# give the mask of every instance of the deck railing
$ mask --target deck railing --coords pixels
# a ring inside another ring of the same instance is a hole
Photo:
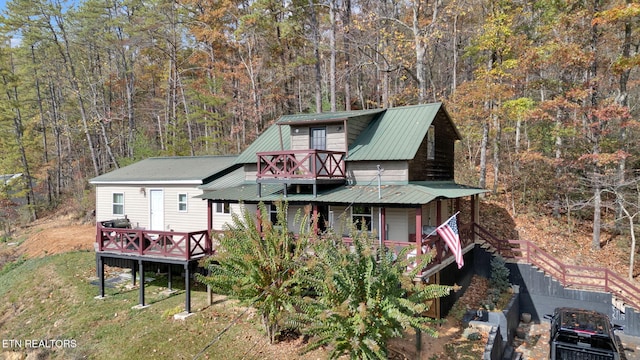
[[[107,228],[97,224],[97,251],[104,252],[111,252],[144,256],[152,256],[174,258],[188,260],[212,254],[212,242],[208,231],[185,232],[161,231],[134,229]]]
[[[566,264],[543,250],[534,243],[527,240],[500,240],[493,236],[486,236],[489,232],[476,224],[473,232],[493,247],[503,256],[526,262],[537,267],[560,282],[563,286],[610,293],[617,298],[636,309],[640,309],[640,287],[607,268],[572,265]]]
[[[257,153],[258,158],[257,162],[258,168],[257,179],[344,179],[346,176],[345,161],[346,152],[310,149],[307,150],[290,150],[266,152],[261,152]]]

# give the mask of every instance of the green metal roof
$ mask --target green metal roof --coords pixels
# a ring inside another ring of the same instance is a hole
[[[328,190],[318,190],[317,198],[310,194],[298,194],[289,192],[286,199],[290,202],[311,203],[346,204],[369,204],[374,205],[379,204],[413,206],[425,204],[439,198],[458,198],[486,192],[486,190],[459,184],[449,181],[425,181],[421,182],[413,182],[403,185],[382,185],[379,198],[377,186],[343,186]],[[246,182],[235,187],[206,192],[198,197],[219,201],[257,202],[261,201],[271,202],[283,199],[283,186],[270,184],[262,186],[262,197],[257,197],[257,184]]]
[[[243,167],[240,167],[225,175],[206,184],[199,186],[199,188],[205,191],[219,190],[237,186],[245,183],[245,172]]]
[[[353,118],[370,115],[374,115],[386,111],[383,109],[371,109],[367,110],[359,110],[336,112],[304,114],[283,115],[277,122],[277,124],[323,123],[330,122],[334,122],[346,120]]]
[[[290,133],[290,125],[298,125],[355,119],[361,119],[368,116],[373,118],[366,127],[349,147],[346,161],[381,160],[406,160],[413,159],[427,132],[439,112],[449,117],[442,103],[431,103],[422,105],[406,106],[394,108],[327,113],[284,115],[261,135],[244,151],[237,157],[236,164],[256,163],[256,152],[286,150],[291,148]],[[456,135],[460,137],[455,125],[451,123]]]
[[[349,148],[347,161],[376,160],[406,160],[413,159],[429,128],[439,111],[445,111],[442,103],[433,103],[429,104],[389,108],[379,117],[373,121],[363,131]]]
[[[257,159],[256,154],[257,152],[286,150],[291,148],[290,141],[290,129],[288,125],[279,126],[274,124],[268,128],[247,148],[238,156],[235,162],[236,164],[257,163]],[[282,148],[280,140],[282,137]]]
[[[162,183],[185,184],[200,184],[205,183],[216,177],[217,174],[223,175],[233,166],[236,156],[197,156],[193,157],[161,157],[149,158],[91,179],[89,183],[96,184],[158,184]]]

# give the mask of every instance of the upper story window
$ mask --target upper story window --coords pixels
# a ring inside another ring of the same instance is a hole
[[[372,231],[372,222],[373,214],[372,207],[368,206],[363,206],[357,205],[352,207],[352,221],[355,225],[357,230],[366,231]]]
[[[326,150],[327,141],[326,134],[326,127],[320,127],[316,128],[310,128],[310,148],[320,150]]]
[[[427,159],[430,160],[434,160],[435,158],[435,128],[432,124],[428,129],[427,136]]]
[[[223,202],[225,203],[215,203],[215,211],[216,213],[229,214],[230,212],[230,206],[228,202]]]
[[[112,211],[113,215],[124,215],[124,193],[113,193],[112,196]]]
[[[187,212],[188,207],[186,206],[188,205],[187,194],[185,193],[182,193],[178,194],[178,211],[181,212]]]

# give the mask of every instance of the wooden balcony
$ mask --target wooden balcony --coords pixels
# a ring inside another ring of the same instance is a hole
[[[107,228],[98,223],[97,228],[96,243],[97,241],[96,252],[113,253],[123,255],[144,256],[149,257],[178,259],[188,261],[212,254],[212,244],[210,234],[206,230],[186,233],[169,231],[159,231],[119,228]]]
[[[257,153],[257,182],[259,185],[265,183],[279,183],[288,185],[295,184],[309,184],[313,185],[314,197],[316,194],[316,184],[338,184],[346,182],[345,152],[310,149],[305,150],[291,150],[264,152]],[[260,195],[260,185],[258,189]]]
[[[345,164],[344,160],[346,153],[333,151],[309,149],[307,150],[289,150],[257,153],[258,159],[258,170],[257,177],[259,182],[287,182],[325,180],[331,180],[344,181],[346,177]]]

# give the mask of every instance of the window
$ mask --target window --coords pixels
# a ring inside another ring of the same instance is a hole
[[[277,208],[275,204],[273,205],[269,205],[268,208],[271,224],[275,225],[278,223],[277,214]]]
[[[112,196],[112,209],[113,215],[124,215],[124,193],[113,193]]]
[[[179,193],[181,194],[178,194],[178,211],[181,212],[187,212],[187,194],[183,193]]]
[[[352,221],[355,225],[357,230],[366,231],[372,231],[372,207],[368,206],[352,206]]]
[[[435,128],[432,124],[428,129],[427,136],[427,159],[430,160],[434,160],[435,158]]]
[[[230,212],[230,207],[229,203],[225,202],[223,203],[215,203],[215,211],[216,213],[229,214]]]

